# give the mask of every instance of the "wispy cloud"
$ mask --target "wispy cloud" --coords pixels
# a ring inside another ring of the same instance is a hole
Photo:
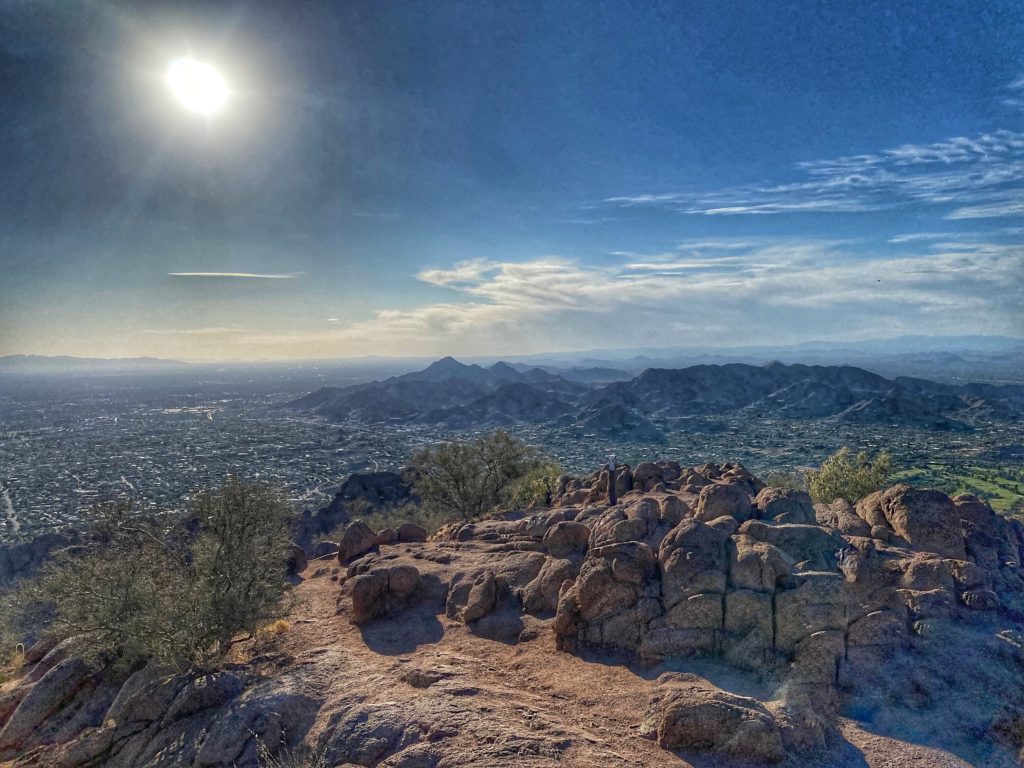
[[[241,331],[231,328],[190,329],[178,341],[192,350],[200,334],[208,332],[210,348],[242,357],[275,356],[301,347],[305,356],[420,354],[507,354],[603,347],[649,347],[687,344],[783,343],[814,338],[859,338],[915,333],[994,333],[1024,335],[1019,303],[1024,287],[1024,249],[1008,228],[983,235],[934,232],[903,242],[898,249],[885,242],[773,237],[682,241],[664,253],[623,252],[598,266],[551,255],[520,262],[479,259],[423,271],[419,280],[452,293],[442,301],[389,307],[356,322],[334,317],[312,329]]]
[[[216,337],[239,334],[245,331],[239,326],[210,326],[209,327],[183,328],[145,329],[140,332],[144,334],[154,336],[186,336],[209,337]]]
[[[956,137],[929,144],[905,144],[881,152],[799,163],[795,169],[801,176],[791,183],[771,185],[749,185],[702,194],[687,193],[645,194],[607,198],[604,202],[618,206],[658,206],[682,213],[713,216],[758,215],[810,212],[853,213],[890,209],[912,205],[947,205],[953,208],[945,217],[955,219],[1018,216],[1022,211],[1024,172],[1024,133],[1000,130],[971,137]]]
[[[496,263],[485,259],[474,259],[460,262],[450,269],[429,269],[421,271],[416,277],[423,282],[438,286],[452,286],[477,282],[486,274],[496,268]]]
[[[188,278],[227,278],[250,279],[281,280],[297,278],[295,274],[266,274],[234,272],[172,272],[167,274],[173,277]]]
[[[550,256],[525,262],[473,261],[423,273],[419,279],[454,290],[459,300],[378,311],[371,319],[339,327],[336,335],[317,336],[322,344],[341,343],[351,350],[375,349],[380,354],[415,348],[425,352],[492,353],[494,349],[528,352],[549,349],[617,345],[658,346],[698,340],[765,341],[799,336],[799,329],[813,328],[815,336],[844,336],[918,332],[925,326],[932,332],[1024,332],[1016,305],[1024,283],[1024,245],[939,239],[920,242],[908,253],[892,256],[882,243],[876,253],[852,248],[846,241],[780,240],[747,246],[741,254],[726,241],[717,249],[703,248],[699,259],[683,258],[688,246],[656,255],[624,254],[614,265],[596,266]]]
[[[945,218],[952,220],[1000,217],[1011,217],[1024,215],[1024,190],[1016,195],[1016,201],[1008,201],[984,205],[960,207],[947,214]]]
[[[1007,88],[1008,94],[1002,101],[1003,104],[1012,108],[1017,109],[1024,110],[1024,75],[1008,84]]]

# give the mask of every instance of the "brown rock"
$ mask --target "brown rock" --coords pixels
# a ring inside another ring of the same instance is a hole
[[[528,613],[548,613],[556,610],[562,585],[573,578],[573,563],[567,559],[548,558],[535,579],[529,583],[523,592],[523,602],[524,610]]]
[[[728,515],[724,515],[707,522],[708,526],[723,533],[728,536],[735,534],[740,526],[740,522],[734,517]]]
[[[722,649],[727,662],[749,669],[759,669],[773,646],[773,595],[755,591],[738,589],[726,593],[724,603],[724,633],[722,641]]]
[[[81,658],[71,657],[57,664],[40,679],[20,702],[0,732],[0,758],[13,756],[11,750],[17,752],[39,743],[39,728],[49,718],[57,713],[86,683],[93,672]]]
[[[871,526],[856,514],[851,504],[844,499],[838,499],[829,505],[815,504],[815,520],[811,521],[823,526],[833,528],[848,536],[871,537]]]
[[[634,605],[638,596],[636,588],[615,578],[609,561],[602,559],[588,559],[583,565],[575,587],[580,616],[584,621],[591,622],[617,613]]]
[[[679,602],[670,609],[665,617],[665,623],[669,626],[681,629],[697,629],[720,630],[723,625],[723,595],[715,593],[693,595]]]
[[[413,594],[419,585],[420,575],[416,567],[409,565],[396,565],[388,567],[388,589],[390,593],[400,598],[406,598]]]
[[[376,545],[387,545],[395,543],[399,541],[399,536],[398,531],[393,528],[384,528],[376,534]]]
[[[684,519],[691,516],[691,511],[689,507],[680,497],[673,494],[667,494],[660,499],[660,518],[661,522],[671,527],[675,526]]]
[[[563,521],[555,524],[546,530],[543,540],[544,544],[551,556],[555,558],[566,558],[583,553],[586,549],[590,534],[590,528],[584,524],[572,521]]]
[[[655,484],[662,481],[662,472],[660,467],[656,464],[652,462],[640,462],[633,471],[633,485],[643,491],[647,491]]]
[[[816,522],[814,506],[810,496],[805,491],[776,487],[765,487],[757,494],[754,503],[759,513],[759,518],[765,520],[771,520],[777,523],[813,524]]]
[[[470,589],[466,603],[460,612],[458,618],[467,624],[484,616],[494,607],[496,595],[496,583],[494,573],[490,571],[485,571],[475,578]]]
[[[357,520],[348,525],[339,544],[338,558],[340,564],[344,565],[356,557],[365,553],[377,545],[376,534],[364,522]]]
[[[702,487],[698,499],[695,516],[698,520],[709,521],[724,515],[729,515],[741,521],[750,519],[753,510],[749,494],[739,485],[729,485],[713,484]]]
[[[836,553],[847,546],[839,534],[831,533],[816,525],[790,524],[769,524],[756,520],[750,520],[740,525],[738,533],[772,544],[787,554],[796,562],[807,563],[806,570],[834,571],[837,565]]]
[[[353,624],[362,625],[382,616],[384,611],[384,601],[388,588],[388,576],[386,570],[375,570],[369,573],[358,575],[350,580],[352,599],[352,611],[351,620]]]
[[[659,745],[666,749],[683,749],[716,752],[748,760],[774,762],[781,760],[784,754],[780,733],[770,713],[756,700],[727,693],[695,676],[670,673],[659,677],[659,690],[653,698],[646,718],[641,727],[642,734],[657,738]]]
[[[906,618],[891,610],[880,610],[872,612],[850,624],[847,634],[847,644],[852,647],[879,646],[895,646],[904,643],[908,636]]]
[[[727,544],[729,540],[726,535],[694,518],[687,518],[669,532],[661,543],[658,558],[662,577],[661,581],[662,597],[665,606],[668,610],[678,602],[696,594],[725,592],[726,583],[726,571],[728,564]]]
[[[870,495],[857,504],[857,513],[874,526],[886,522],[892,530],[916,548],[937,553],[943,556],[963,560],[966,555],[957,508],[947,495],[937,491],[917,489],[904,483]]]
[[[836,573],[796,573],[793,578],[797,585],[794,589],[780,591],[775,598],[775,648],[784,653],[791,653],[800,640],[822,630],[834,630],[845,631],[847,626],[846,611],[843,590],[843,577]]]
[[[410,522],[406,522],[399,526],[398,531],[399,541],[404,543],[409,542],[425,542],[428,537],[427,531],[422,527],[416,524]]]
[[[789,556],[773,545],[766,542],[759,541],[747,535],[738,534],[729,539],[729,583],[735,588],[771,593],[775,591],[777,580],[791,573],[794,562]]]
[[[840,660],[844,658],[846,649],[844,633],[838,630],[822,630],[811,634],[795,644],[794,657],[790,673],[790,682],[812,684],[823,686],[833,686],[837,683]]]

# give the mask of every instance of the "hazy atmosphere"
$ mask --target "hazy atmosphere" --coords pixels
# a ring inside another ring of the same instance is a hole
[[[781,343],[885,337],[909,333],[1024,335],[1024,232],[1021,179],[1024,174],[1024,10],[1018,2],[859,3],[854,13],[832,4],[532,2],[75,3],[4,0],[0,33],[0,355],[158,356],[189,360],[316,358],[371,355],[516,354],[611,347]],[[204,112],[177,100],[167,62],[189,56],[216,68],[224,102]]]

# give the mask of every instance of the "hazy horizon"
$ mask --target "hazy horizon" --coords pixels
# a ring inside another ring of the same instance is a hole
[[[982,342],[989,352],[1024,348],[1024,337],[996,336],[950,336],[909,334],[895,337],[832,341],[816,339],[789,345],[749,345],[681,346],[552,350],[528,354],[448,355],[425,354],[344,356],[319,358],[311,357],[195,359],[162,357],[153,355],[126,357],[89,357],[74,355],[44,355],[28,352],[18,352],[0,356],[0,361],[20,358],[43,361],[66,360],[87,363],[149,362],[188,365],[267,365],[397,362],[421,363],[446,358],[488,364],[508,360],[518,363],[536,360],[539,365],[549,361],[562,364],[593,358],[593,362],[627,362],[633,358],[667,359],[673,357],[740,357],[783,352],[795,355],[821,353],[840,355],[902,354],[908,351],[931,352],[979,351],[965,345]]]
[[[843,341],[923,333],[1024,336],[1024,60],[1024,6],[1001,0],[978,7],[950,3],[846,8],[609,3],[303,3],[300,9],[269,3],[154,2],[141,7],[108,1],[76,5],[47,1],[4,6],[0,40],[0,164],[6,181],[0,198],[0,354],[170,358],[203,361],[524,355],[633,347],[787,345],[813,340]],[[167,66],[185,56],[216,68],[226,85],[224,102],[200,115],[176,97]]]

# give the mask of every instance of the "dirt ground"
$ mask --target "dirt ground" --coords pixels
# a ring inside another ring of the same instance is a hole
[[[424,732],[424,740],[441,758],[441,766],[498,764],[627,768],[739,765],[703,755],[685,755],[665,751],[638,732],[656,677],[670,667],[642,668],[611,657],[573,655],[556,651],[549,622],[522,616],[525,631],[519,643],[511,644],[475,636],[468,628],[422,606],[398,617],[358,628],[349,623],[347,600],[339,602],[340,586],[331,576],[331,563],[313,561],[295,591],[300,601],[290,616],[290,626],[254,661],[268,672],[288,675],[311,694],[326,701],[308,739],[312,744],[329,724],[332,713],[353,700],[414,719]],[[840,735],[826,752],[792,758],[784,765],[886,768],[901,766],[957,768],[971,764],[948,752],[868,731],[864,725],[848,718],[840,719]],[[726,668],[705,662],[684,669],[699,672],[721,688],[768,699],[772,692]]]

